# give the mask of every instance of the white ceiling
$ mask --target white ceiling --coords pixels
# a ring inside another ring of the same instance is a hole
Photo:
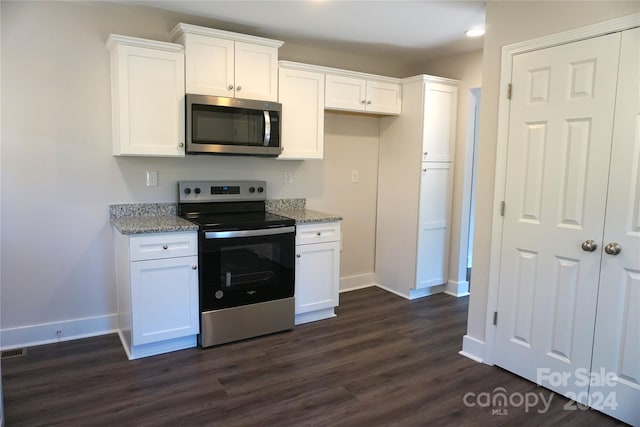
[[[374,1],[304,0],[274,1],[270,0],[256,1],[215,1],[141,0],[134,3],[210,18],[244,28],[246,33],[290,40],[295,40],[314,45],[325,45],[345,51],[351,51],[363,54],[389,55],[398,60],[414,61],[417,54],[421,60],[482,49],[482,38],[468,38],[463,34],[466,29],[485,25],[485,1],[406,1],[398,0]]]

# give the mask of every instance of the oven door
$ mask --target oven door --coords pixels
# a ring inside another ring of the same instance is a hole
[[[254,230],[218,231],[204,231],[200,233],[200,306],[202,312],[286,298],[294,296],[294,276],[295,226]]]

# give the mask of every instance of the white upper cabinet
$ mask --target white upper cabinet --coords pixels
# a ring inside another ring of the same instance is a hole
[[[111,57],[113,155],[152,156],[184,156],[185,119],[184,112],[184,61],[183,46],[176,44],[110,34],[107,44]]]
[[[311,66],[284,61],[280,61],[279,80],[279,101],[282,105],[283,111],[282,132],[281,136],[283,151],[278,159],[323,159],[324,123],[325,77],[323,72],[318,72]]]
[[[185,48],[185,68],[186,80],[185,85],[186,93],[251,99],[276,101],[278,97],[278,49],[284,42],[186,24],[179,24],[171,31],[171,37],[175,42],[183,44]]]
[[[435,162],[453,162],[454,145],[451,136],[455,134],[457,95],[458,88],[455,85],[434,83],[425,84],[424,99],[425,129],[430,130],[423,133],[423,140],[422,161]]]
[[[400,83],[397,79],[339,70],[334,70],[326,73],[326,91],[325,108],[329,109],[362,112],[381,114],[396,115],[401,113],[401,96],[402,92]]]

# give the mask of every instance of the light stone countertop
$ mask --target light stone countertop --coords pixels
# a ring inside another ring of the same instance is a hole
[[[176,215],[176,203],[139,203],[137,204],[118,204],[109,206],[110,222],[119,232],[125,235],[189,231],[198,231],[198,225]],[[311,210],[305,208],[305,199],[278,199],[266,201],[266,208],[268,212],[294,219],[297,225],[334,222],[343,220],[342,216]]]
[[[111,224],[121,233],[125,235],[172,232],[189,231],[198,231],[198,225],[176,215],[160,215],[158,216],[136,216],[111,218]]]
[[[302,208],[300,209],[268,209],[269,212],[289,218],[294,219],[297,225],[317,223],[325,223],[341,221],[343,218],[337,215]]]
[[[119,232],[125,235],[156,233],[190,231],[198,231],[198,225],[176,215],[176,203],[138,203],[136,204],[118,204],[109,206],[110,222]]]

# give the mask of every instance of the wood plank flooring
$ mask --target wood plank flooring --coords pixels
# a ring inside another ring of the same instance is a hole
[[[530,425],[607,426],[620,424],[595,410],[564,410],[569,400],[554,394],[549,410],[543,413],[543,403],[527,409],[523,406],[480,406],[479,393],[493,396],[496,388],[503,387],[509,395],[530,393],[549,399],[552,393],[499,368],[476,363],[458,354],[466,328],[467,298],[455,298],[442,294],[409,302],[375,287],[341,294],[337,318],[299,326],[291,331],[206,349],[191,349],[128,362],[116,334],[30,348],[26,356],[2,361],[6,426],[87,426],[196,425],[229,426],[333,426]]]

